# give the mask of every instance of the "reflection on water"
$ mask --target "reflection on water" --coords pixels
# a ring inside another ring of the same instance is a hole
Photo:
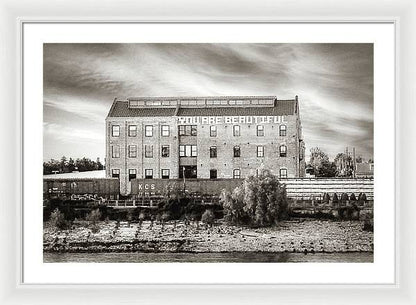
[[[74,262],[87,263],[136,263],[159,262],[187,262],[210,263],[251,262],[255,263],[264,262],[284,262],[288,263],[305,262],[330,263],[330,262],[339,263],[345,262],[354,263],[366,263],[373,262],[373,252],[333,253],[316,253],[312,254],[294,253],[280,253],[258,252],[229,252],[227,253],[44,253],[44,263]]]

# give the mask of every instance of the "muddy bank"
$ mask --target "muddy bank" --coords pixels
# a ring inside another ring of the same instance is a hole
[[[71,252],[75,253],[92,252],[169,252],[176,253],[189,252],[193,253],[216,252],[300,252],[304,253],[363,252],[373,252],[373,232],[363,231],[363,221],[333,221],[301,219],[282,221],[277,227],[256,229],[218,224],[211,227],[198,222],[194,222],[187,225],[183,222],[168,222],[164,224],[158,224],[145,221],[141,226],[137,223],[122,223],[118,226],[116,222],[99,222],[98,227],[99,231],[95,233],[85,224],[78,224],[71,230],[55,231],[45,225],[44,232],[44,243],[43,247],[45,252]]]

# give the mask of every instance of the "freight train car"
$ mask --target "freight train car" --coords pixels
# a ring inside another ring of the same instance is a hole
[[[238,186],[242,184],[243,179],[217,179],[213,180],[205,179],[185,179],[187,180],[179,179],[135,179],[131,181],[131,197],[135,199],[139,199],[144,196],[158,195],[163,196],[173,192],[182,191],[189,194],[193,194],[217,196],[220,195],[221,191],[224,189],[231,192]]]
[[[178,191],[199,196],[211,196],[218,197],[223,189],[231,192],[238,186],[242,184],[243,179],[134,179],[130,180],[131,188],[129,196],[121,196],[119,180],[116,178],[44,178],[43,188],[44,198],[59,198],[77,200],[100,199],[113,199],[143,200],[149,197],[162,197]],[[340,197],[344,192],[350,196],[354,193],[357,199],[360,193],[365,194],[368,200],[373,201],[373,179],[365,178],[350,179],[341,178],[289,178],[280,180],[286,186],[288,198],[294,199],[302,201],[311,199],[320,200],[326,192],[332,197],[335,193]]]
[[[355,179],[349,178],[289,178],[285,179],[280,179],[281,183],[286,185],[287,194],[288,198],[304,201],[312,199],[320,200],[326,192],[332,197],[335,193],[340,198],[343,193],[347,193],[350,197],[353,193],[357,199],[360,193],[365,194],[367,199],[373,201],[373,196],[374,180],[371,178],[359,178]],[[142,179],[132,179],[130,196],[134,199],[155,195],[160,196],[165,196],[171,192],[182,191],[191,194],[218,196],[224,189],[231,192],[238,186],[243,183],[243,179]]]
[[[64,199],[80,200],[97,199],[118,199],[120,192],[118,179],[114,178],[43,178],[43,192],[45,198],[49,198],[56,197]]]

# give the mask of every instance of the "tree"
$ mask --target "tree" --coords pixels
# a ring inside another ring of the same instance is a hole
[[[353,160],[351,157],[344,153],[338,153],[334,159],[334,163],[335,163],[337,170],[336,176],[350,177],[353,175],[354,167]]]
[[[60,172],[62,173],[67,172],[66,169],[68,168],[68,164],[67,159],[64,155],[61,159],[60,164]]]
[[[88,158],[76,159],[76,162],[70,157],[68,161],[64,155],[60,160],[56,160],[52,159],[49,161],[43,163],[43,174],[50,174],[58,172],[62,173],[73,172],[76,168],[80,171],[102,170],[104,167],[97,157],[97,161],[93,161]]]
[[[322,162],[329,162],[329,158],[327,154],[324,152],[318,147],[315,147],[310,149],[311,154],[309,163],[313,170],[316,176],[319,176],[319,172],[318,171],[322,164]]]
[[[284,217],[287,211],[287,199],[285,186],[281,184],[275,176],[266,173],[257,177],[251,176],[246,178],[243,183],[232,192],[223,191],[220,198],[223,207],[226,220],[232,223],[239,224],[249,224],[259,226],[267,226],[275,224]]]
[[[68,170],[69,172],[73,172],[75,169],[75,161],[71,158],[69,158],[68,165]]]
[[[53,228],[58,229],[60,230],[65,229],[68,227],[68,223],[65,219],[64,214],[60,212],[58,208],[57,208],[51,213],[50,220],[50,224]]]
[[[337,168],[334,162],[329,162],[331,161],[323,160],[317,170],[316,175],[318,177],[335,177],[337,172]]]

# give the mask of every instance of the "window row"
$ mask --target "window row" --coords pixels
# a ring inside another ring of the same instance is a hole
[[[279,146],[279,153],[280,157],[286,157],[287,155],[287,147],[286,145],[283,145]],[[211,146],[210,149],[210,158],[217,158],[217,146]],[[234,146],[233,151],[233,156],[236,157],[240,157],[241,155],[241,150],[240,146]],[[264,157],[264,146],[257,146],[257,157]]]
[[[197,136],[197,125],[178,125],[179,132],[179,136]],[[128,125],[128,137],[137,137],[137,125]],[[161,137],[170,137],[170,125],[161,125]],[[154,125],[145,125],[145,137],[153,137],[154,131]],[[120,137],[120,125],[112,125],[112,131],[111,133],[112,137]],[[287,136],[287,125],[279,125],[279,136]],[[217,137],[217,125],[210,125],[210,137]],[[264,125],[258,125],[256,128],[257,136],[264,136]],[[233,136],[240,136],[240,131],[241,129],[239,125],[233,125]]]
[[[234,169],[233,172],[233,179],[240,179],[241,177],[241,170],[239,169]],[[285,168],[281,168],[279,171],[279,177],[282,178],[287,178],[287,169]],[[210,172],[210,179],[217,179],[217,170],[215,169],[211,169]]]
[[[179,157],[197,157],[197,145],[179,145]],[[154,152],[153,145],[145,145],[144,156],[146,158],[154,158]],[[137,158],[137,145],[128,145],[128,158]],[[161,145],[161,157],[165,158],[170,157],[170,145]],[[120,158],[120,146],[114,145],[112,148],[112,158]],[[279,145],[279,157],[287,157],[287,145]],[[233,146],[233,157],[241,157],[241,150],[240,146]],[[217,146],[210,146],[210,158],[217,158]],[[264,157],[264,146],[257,146],[256,150],[257,154],[257,157]]]
[[[129,169],[128,176],[130,181],[137,178],[137,170],[135,169]],[[161,169],[161,178],[164,179],[169,179],[170,177],[170,169]],[[147,179],[153,179],[153,169],[145,169],[144,178]],[[239,169],[233,169],[233,179],[240,179],[241,177],[241,170]],[[282,178],[287,178],[287,169],[282,167],[279,171],[279,177]],[[216,169],[211,169],[210,172],[210,179],[217,179],[218,175],[218,173]],[[120,178],[120,169],[112,169],[112,177],[115,178]]]
[[[180,125],[178,126],[179,130],[179,136],[196,136],[197,134],[197,126],[195,125]],[[257,136],[265,136],[264,125],[258,125],[256,128],[256,132]],[[279,128],[279,136],[286,136],[287,134],[287,126],[285,125],[280,125]],[[233,136],[240,136],[241,134],[241,127],[238,125],[233,125]],[[217,137],[217,125],[211,125],[210,128],[210,137]]]
[[[137,170],[135,169],[129,169],[128,176],[130,181],[137,178]],[[170,170],[168,169],[161,169],[161,178],[164,179],[169,179],[170,177]],[[144,175],[145,179],[153,179],[153,169],[145,169],[145,171]],[[120,178],[120,169],[112,169],[112,177],[115,178]]]
[[[257,125],[256,130],[257,137],[258,136],[263,136],[265,135],[264,126],[262,125]],[[285,125],[280,125],[279,128],[279,136],[286,136],[287,134],[287,126]],[[240,136],[241,134],[241,129],[239,125],[233,125],[233,136]],[[210,128],[210,137],[217,137],[217,126],[215,125],[211,125]]]
[[[144,157],[147,158],[153,158],[154,154],[154,152],[153,145],[145,145],[144,153]],[[137,158],[137,145],[129,145],[128,148],[128,157],[131,158]],[[161,148],[161,157],[169,157],[170,155],[170,146],[168,145],[162,145]],[[120,147],[121,146],[116,145],[112,146],[112,158],[120,158]]]
[[[136,137],[137,135],[137,125],[128,125],[128,136],[131,137]],[[161,129],[160,127],[162,137],[169,137],[170,135],[170,126],[168,125],[161,125]],[[148,137],[152,137],[154,133],[154,126],[152,125],[145,125],[145,136]],[[111,133],[112,137],[119,137],[120,135],[120,125],[112,125]]]

